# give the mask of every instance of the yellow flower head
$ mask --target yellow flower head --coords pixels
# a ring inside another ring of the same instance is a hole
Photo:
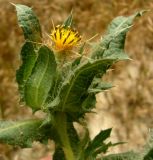
[[[59,51],[72,49],[72,47],[76,46],[81,39],[81,37],[77,31],[69,27],[65,27],[64,25],[59,25],[57,26],[56,26],[54,30],[53,30],[51,34],[51,38],[54,44],[53,44],[55,49]]]

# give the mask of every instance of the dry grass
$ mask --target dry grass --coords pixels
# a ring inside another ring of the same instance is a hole
[[[150,10],[144,17],[137,21],[127,37],[126,49],[133,61],[119,63],[113,67],[115,70],[109,72],[106,79],[112,82],[116,87],[107,92],[97,95],[97,106],[98,114],[87,117],[92,138],[100,129],[111,127],[114,127],[113,138],[129,142],[128,145],[124,145],[114,151],[136,148],[140,148],[140,145],[143,145],[149,128],[152,127],[153,99],[152,97],[153,93],[153,69],[152,71],[153,63],[153,14]],[[54,20],[55,24],[61,23],[65,17],[69,14],[73,7],[76,26],[83,35],[86,40],[97,33],[103,34],[106,28],[106,27],[113,18],[119,15],[129,15],[141,9],[153,9],[153,0],[93,0],[84,1],[72,0],[46,0],[40,1],[32,0],[34,1],[26,0],[12,0],[13,3],[22,3],[33,7],[39,18],[44,32],[50,32],[51,28],[51,18]],[[28,109],[20,106],[18,101],[19,97],[15,80],[15,71],[18,67],[19,63],[19,54],[20,48],[23,42],[23,38],[21,30],[17,25],[16,15],[13,6],[11,6],[7,0],[0,0],[0,23],[1,21],[0,30],[0,119],[19,119],[22,117],[26,118],[30,116],[31,111]],[[0,159],[22,160],[29,159],[35,160],[46,153],[50,147],[46,148],[40,145],[36,145],[32,150],[26,150],[20,151],[16,148],[5,145],[0,145]],[[38,151],[41,151],[38,156]]]

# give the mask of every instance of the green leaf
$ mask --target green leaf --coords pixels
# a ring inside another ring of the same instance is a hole
[[[133,22],[135,18],[141,16],[142,14],[142,12],[139,12],[133,15],[128,17],[120,16],[114,19],[109,26],[107,32],[106,30],[106,34],[102,37],[100,42],[94,46],[91,57],[94,59],[107,58],[116,58],[121,60],[128,59],[128,56],[125,54],[124,49],[125,42],[126,36],[127,33],[132,26]]]
[[[153,129],[150,129],[150,133],[147,144],[144,146],[144,154],[143,152],[144,156],[143,160],[153,160],[153,137],[152,139],[153,135]]]
[[[60,97],[60,101],[61,99],[59,106],[61,108],[56,108],[64,111],[64,110],[68,110],[71,112],[79,112],[77,113],[84,111],[78,106],[81,106],[83,101],[87,98],[88,94],[88,89],[95,75],[101,73],[101,75],[105,74],[107,69],[113,64],[115,60],[109,59],[105,59],[96,61],[89,62],[89,61],[83,64],[82,64],[73,71],[75,72],[71,72],[71,74],[67,76],[61,87],[58,97]]]
[[[97,82],[96,87],[90,88],[90,86],[94,80],[94,78],[98,75],[103,76],[109,68],[113,63],[118,61],[119,60],[128,59],[128,57],[124,52],[124,46],[126,35],[126,34],[131,26],[133,21],[136,17],[140,15],[140,13],[136,13],[138,14],[128,17],[119,17],[114,20],[113,21],[110,25],[108,29],[107,33],[97,46],[92,52],[92,59],[89,58],[89,59],[84,62],[80,63],[80,58],[76,59],[76,61],[72,62],[72,71],[67,74],[62,75],[64,80],[61,84],[58,89],[58,93],[56,95],[56,99],[58,99],[58,103],[56,107],[54,102],[54,107],[52,107],[52,102],[47,106],[53,109],[54,110],[71,112],[73,115],[73,112],[77,113],[83,113],[84,111],[82,107],[82,103],[84,102],[84,107],[87,103],[85,101],[89,95],[89,93],[93,93],[95,94],[101,91],[101,90],[108,89],[112,87],[110,84],[104,84]],[[87,108],[91,108],[89,106],[89,104]]]
[[[89,62],[86,63],[77,68],[76,69],[71,75],[69,79],[64,82],[62,88],[60,92],[60,97],[62,97],[62,100],[60,106],[62,106],[62,110],[67,110],[67,109],[72,111],[74,112],[78,111],[77,112],[81,111],[81,108],[77,107],[83,104],[82,103],[87,97],[87,91],[95,75],[99,74],[100,72],[102,76],[110,66],[114,61],[115,60],[108,60],[106,59],[104,60]]]
[[[99,73],[101,77],[113,63],[119,61],[117,60],[121,60],[128,59],[128,57],[124,52],[124,46],[126,35],[129,29],[132,25],[132,23],[135,18],[135,17],[140,16],[140,12],[134,15],[129,17],[119,17],[114,20],[113,20],[108,29],[107,33],[101,41],[96,46],[95,50],[92,51],[92,55],[90,60],[90,58],[86,61],[81,63],[79,58],[75,61],[72,63],[72,67],[73,71],[66,75],[68,76],[63,76],[65,79],[61,86],[60,87],[59,91],[56,97],[61,102],[56,106],[54,106],[54,109],[59,111],[62,110],[62,111],[75,112],[79,113],[80,112],[84,112],[82,107],[81,109],[82,104],[88,96],[89,92],[95,93],[95,94],[99,92],[103,89],[107,89],[113,86],[104,84],[98,82],[98,83],[96,87],[92,88],[92,91],[88,90],[94,78],[96,77]]]
[[[56,106],[60,103],[60,101],[59,97],[56,97],[59,91],[60,87],[61,86],[63,81],[63,77],[61,73],[61,70],[59,70],[59,67],[56,71],[54,78],[53,86],[49,93],[48,100],[47,98],[46,104],[47,109],[49,107],[47,105],[50,104],[50,108],[54,108]]]
[[[52,51],[45,46],[42,46],[38,52],[38,58],[32,73],[26,83],[25,87],[25,91],[24,93],[26,104],[32,108],[32,109],[37,110],[43,105],[48,96],[48,92],[49,92],[52,86],[54,78],[54,75],[56,71],[56,64],[54,55]]]
[[[90,86],[88,90],[88,93],[95,93],[95,94],[103,91],[109,89],[113,87],[111,83],[105,82],[103,82],[101,78],[99,78],[95,77],[93,80],[93,81]]]
[[[112,147],[112,143],[110,142],[106,144],[103,144],[95,150],[94,154],[92,154],[96,157],[98,154],[105,153],[106,153],[110,146],[111,147]]]
[[[109,128],[111,129],[102,130],[92,141],[92,146],[95,147],[99,146],[101,143],[102,142],[108,138],[110,137],[111,131],[113,129]]]
[[[107,129],[102,131],[91,141],[90,141],[87,147],[84,152],[85,159],[96,159],[97,155],[101,153],[106,153],[106,151],[107,151],[109,147],[113,146],[114,145],[110,142],[106,144],[104,142],[109,136],[110,138],[111,129]]]
[[[103,143],[109,136],[110,138],[110,134],[112,129],[110,128],[111,129],[102,130],[91,142],[88,146],[86,150],[87,154],[91,153],[97,149],[98,148],[102,146],[104,148],[105,147],[109,147]]]
[[[153,160],[153,148],[144,156],[144,160]]]
[[[72,62],[72,70],[78,66],[79,65],[82,58],[82,56],[81,56],[77,58]]]
[[[83,101],[82,106],[83,110],[90,111],[94,106],[95,108],[96,102],[96,98],[95,94],[91,93],[92,94],[88,94],[87,98]]]
[[[72,70],[79,65],[82,59],[84,50],[86,43],[84,42],[80,47],[78,53],[81,55],[79,57],[75,59],[72,63]]]
[[[38,120],[34,119],[36,120],[17,121],[0,121],[0,143],[6,143],[10,145],[25,147],[31,147],[33,141],[37,141],[44,142],[46,139],[47,141],[50,135],[51,137],[51,128],[47,126],[48,127],[40,127],[43,121],[42,120]]]
[[[152,160],[153,158],[153,140],[152,138],[153,132],[152,128],[150,131],[150,137],[147,143],[144,147],[142,151],[142,148],[140,152],[134,152],[132,151],[124,153],[114,154],[108,155],[103,157],[101,160]],[[116,145],[116,144],[112,144],[114,145],[112,146]],[[117,142],[117,146],[118,144]]]
[[[24,97],[24,87],[27,80],[31,74],[32,72],[32,70],[34,66],[37,59],[37,53],[35,52],[33,44],[29,42],[26,42],[23,46],[21,52],[22,65],[20,67],[17,71],[16,75],[16,79],[18,83],[19,87],[19,90],[21,94],[22,100]]]
[[[131,152],[127,152],[123,153],[113,154],[105,156],[99,160],[142,160],[138,153],[136,153],[132,151]]]
[[[68,17],[64,22],[63,24],[66,28],[70,26],[71,28],[73,24],[73,11],[71,11],[70,15]]]
[[[36,16],[34,12],[33,13],[32,9],[27,6],[19,4],[15,4],[16,9],[17,13],[18,22],[23,31],[25,39],[31,41],[37,42],[41,42],[42,37],[41,28],[39,22],[39,21]]]

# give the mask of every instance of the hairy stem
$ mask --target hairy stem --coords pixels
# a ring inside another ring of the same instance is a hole
[[[64,152],[66,159],[67,160],[75,160],[75,159],[72,148],[70,143],[68,134],[67,129],[67,117],[65,113],[59,112],[57,113],[56,113],[55,117],[54,121],[55,119],[55,126],[59,136],[60,140],[62,144],[62,146],[61,146]]]

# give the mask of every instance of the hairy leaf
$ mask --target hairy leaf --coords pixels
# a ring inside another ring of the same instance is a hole
[[[99,73],[102,78],[103,75],[111,65],[119,60],[129,59],[128,58],[128,57],[124,52],[124,46],[126,35],[128,31],[131,26],[133,21],[136,17],[141,15],[141,13],[138,13],[134,15],[129,17],[119,17],[113,20],[108,29],[106,34],[102,40],[96,46],[92,53],[91,60],[90,58],[84,62],[80,63],[80,59],[78,59],[72,63],[73,68],[71,72],[70,72],[65,76],[66,75],[63,76],[65,79],[61,85],[58,94],[56,95],[56,99],[58,99],[58,103],[56,107],[54,104],[54,109],[59,111],[60,110],[69,112],[73,113],[74,112],[84,112],[84,108],[86,108],[86,102],[90,93],[94,93],[95,94],[101,91],[102,90],[112,87],[112,85],[99,83],[100,81],[96,84],[96,86],[91,88],[90,85],[95,82],[95,78]],[[90,103],[92,105],[94,101],[91,101],[87,108],[91,108],[89,107]],[[47,106],[53,106],[52,103]]]
[[[83,101],[87,98],[88,89],[95,75],[96,75],[99,73],[101,73],[101,75],[105,74],[107,69],[113,64],[115,60],[109,59],[105,59],[103,60],[96,61],[90,62],[88,61],[87,63],[83,64],[77,68],[76,68],[74,72],[71,73],[66,79],[61,87],[61,89],[58,96],[59,96],[61,100],[59,105],[62,111],[67,110],[74,112],[82,112],[81,107],[78,106],[81,106]]]
[[[25,98],[26,104],[33,108],[35,110],[39,109],[44,103],[48,96],[48,93],[51,88],[53,81],[54,75],[56,71],[56,64],[54,55],[52,51],[45,46],[42,46],[39,51],[38,54],[39,55],[36,63],[32,73],[28,80],[27,81],[25,87]]]
[[[128,56],[125,54],[124,49],[125,41],[127,32],[128,32],[132,25],[135,18],[142,15],[143,12],[138,12],[138,13],[128,17],[120,16],[114,19],[109,26],[107,30],[105,35],[101,38],[101,40],[98,44],[94,45],[94,48],[91,57],[95,59],[104,58],[111,58],[124,59],[128,59]]]
[[[78,53],[81,55],[79,57],[75,59],[72,63],[72,70],[78,66],[81,62],[83,55],[84,50],[86,43],[84,42],[80,47]]]
[[[38,141],[43,142],[49,138],[50,135],[51,137],[51,128],[47,126],[48,127],[42,126],[44,127],[40,127],[42,123],[42,120],[38,120],[34,119],[36,120],[17,121],[0,121],[0,142],[2,143],[6,143],[12,145],[24,147],[31,147],[33,141]]]
[[[15,5],[17,12],[17,14],[18,22],[23,31],[25,39],[31,41],[37,42],[41,42],[42,35],[41,31],[41,27],[40,26],[39,21],[36,16],[34,12],[33,13],[32,9],[27,6],[19,4],[17,4]]]
[[[21,94],[22,100],[24,97],[24,87],[27,80],[31,74],[32,72],[32,70],[34,66],[37,59],[37,53],[35,51],[33,44],[29,42],[26,42],[23,46],[21,52],[22,65],[20,67],[17,71],[16,75],[16,79],[18,83],[19,87],[19,90]]]
[[[24,147],[30,146],[33,141],[37,140],[41,141],[52,136],[48,136],[50,128],[42,129],[49,123],[53,123],[56,134],[56,136],[53,136],[56,144],[56,149],[53,158],[55,160],[61,159],[64,160],[68,157],[73,160],[73,156],[79,160],[88,159],[96,159],[98,154],[105,153],[109,147],[116,145],[120,143],[112,144],[111,142],[107,143],[105,141],[110,135],[112,129],[109,129],[102,131],[91,141],[88,133],[83,140],[79,140],[78,136],[73,126],[73,121],[78,119],[85,113],[90,111],[95,104],[96,101],[95,94],[101,91],[112,87],[110,84],[101,82],[101,78],[112,65],[119,60],[124,60],[129,58],[124,51],[125,39],[127,33],[131,27],[134,19],[142,14],[140,12],[130,17],[118,17],[112,21],[104,37],[96,44],[91,52],[91,57],[89,58],[83,59],[83,54],[85,43],[81,46],[79,51],[80,57],[76,59],[71,63],[63,64],[62,68],[59,67],[57,72],[55,58],[53,52],[43,45],[39,50],[40,45],[34,45],[35,44],[40,44],[42,35],[38,19],[29,7],[22,5],[16,5],[19,24],[22,28],[24,33],[25,39],[29,41],[34,41],[33,45],[31,43],[26,43],[22,50],[22,59],[23,63],[17,74],[17,80],[19,84],[19,89],[23,96],[24,93],[24,99],[29,106],[34,110],[47,108],[48,116],[45,121],[37,120],[32,120],[21,122],[4,122],[0,123],[0,141],[10,144],[17,145]],[[140,154],[134,153],[132,151],[132,155],[124,153],[118,156],[120,160],[133,157],[138,158]],[[146,160],[152,157],[152,147],[146,150],[146,151],[142,160]],[[71,13],[64,23],[65,27],[72,26],[72,11]],[[103,157],[104,160],[108,160],[108,158],[116,159],[115,155],[112,155]],[[71,151],[66,153],[65,151]]]
[[[88,90],[89,93],[98,93],[111,88],[113,87],[111,83],[105,82],[103,82],[101,78],[99,78],[95,77],[92,82]]]

